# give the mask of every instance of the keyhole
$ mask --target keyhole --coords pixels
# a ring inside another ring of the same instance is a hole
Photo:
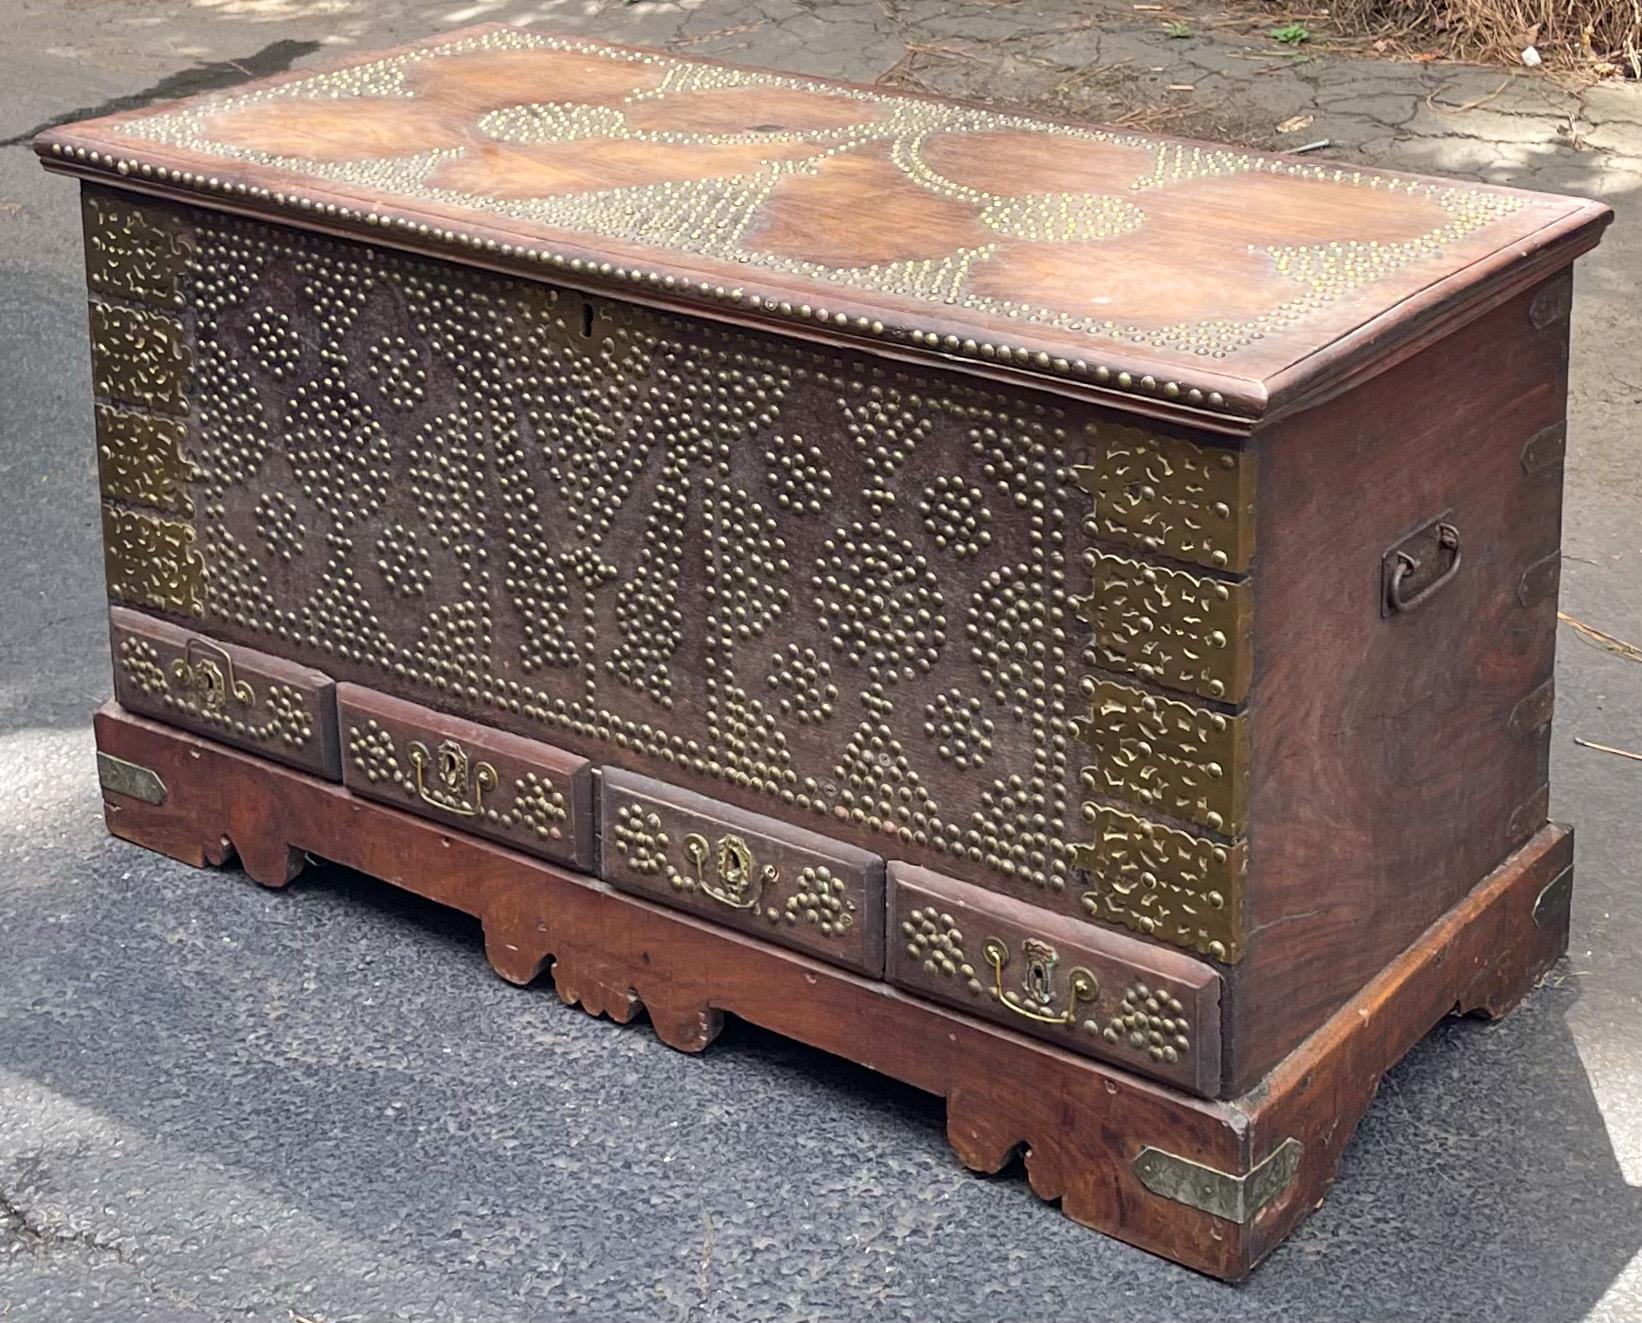
[[[582,335],[586,338],[591,338],[593,333],[594,311],[591,303],[584,303],[582,309]]]

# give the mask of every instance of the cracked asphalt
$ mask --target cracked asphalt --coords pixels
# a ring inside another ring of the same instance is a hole
[[[200,874],[107,838],[101,827],[88,717],[108,691],[78,232],[72,185],[41,173],[24,144],[43,125],[487,19],[1032,107],[1157,131],[1290,148],[1327,139],[1317,155],[1603,197],[1619,212],[1603,247],[1581,263],[1575,319],[1562,608],[1597,631],[1642,642],[1642,471],[1634,447],[1642,386],[1635,294],[1642,265],[1642,86],[1567,87],[1535,74],[1279,49],[1262,17],[1182,3],[1160,13],[1104,0],[885,0],[434,4],[423,0],[0,0],[0,1018],[0,1319],[57,1320],[507,1320],[611,1317],[1202,1320],[1621,1322],[1642,1317],[1642,910],[1637,904],[1642,764],[1574,741],[1642,752],[1642,664],[1565,627],[1560,639],[1553,812],[1580,832],[1572,955],[1503,1023],[1446,1022],[1387,1078],[1321,1211],[1240,1290],[1224,1287],[1073,1226],[1030,1194],[1019,1174],[978,1179],[949,1155],[939,1102],[738,1023],[701,1059],[667,1051],[642,1024],[616,1028],[492,976],[472,922],[336,869],[268,894],[232,870]]]

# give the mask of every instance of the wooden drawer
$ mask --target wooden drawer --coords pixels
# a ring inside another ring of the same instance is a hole
[[[350,684],[340,684],[336,693],[344,755],[342,780],[353,791],[584,871],[591,869],[594,835],[590,762],[568,752]]]
[[[612,884],[877,978],[882,974],[884,938],[884,862],[879,856],[767,817],[740,810],[695,793],[615,768],[602,772],[601,813],[601,874]]]
[[[223,643],[197,632],[117,605],[110,608],[115,697],[122,707],[334,780],[341,779],[333,680],[322,672],[244,647]]]
[[[1106,1059],[1205,1096],[1215,1096],[1220,1085],[1220,978],[1213,968],[1178,953],[1042,911],[1032,906],[907,864],[889,864],[889,941],[886,977],[897,985],[1084,1054]]]

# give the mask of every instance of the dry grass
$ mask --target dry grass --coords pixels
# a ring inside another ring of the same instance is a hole
[[[1548,65],[1604,76],[1619,73],[1642,78],[1642,0],[1335,0],[1330,9],[1330,18],[1342,31],[1363,33],[1400,44],[1417,43],[1460,58],[1519,65],[1521,51],[1532,44]]]

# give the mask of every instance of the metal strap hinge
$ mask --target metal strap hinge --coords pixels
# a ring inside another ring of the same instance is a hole
[[[1516,590],[1517,599],[1523,608],[1532,608],[1549,599],[1554,599],[1559,586],[1561,555],[1560,549],[1540,558],[1523,571]]]
[[[1530,475],[1562,464],[1565,458],[1568,427],[1564,420],[1545,428],[1531,436],[1524,445],[1520,461],[1523,472]]]
[[[1550,724],[1553,717],[1555,697],[1554,679],[1545,681],[1514,705],[1508,717],[1508,729],[1513,737],[1521,738],[1537,733]]]
[[[162,780],[153,770],[103,752],[97,751],[97,763],[100,786],[106,791],[125,796],[153,805],[163,805],[167,797],[167,790]]]
[[[1233,1175],[1152,1147],[1145,1148],[1133,1162],[1133,1169],[1148,1191],[1241,1225],[1246,1225],[1285,1190],[1297,1173],[1303,1153],[1303,1143],[1289,1137],[1245,1175]]]

